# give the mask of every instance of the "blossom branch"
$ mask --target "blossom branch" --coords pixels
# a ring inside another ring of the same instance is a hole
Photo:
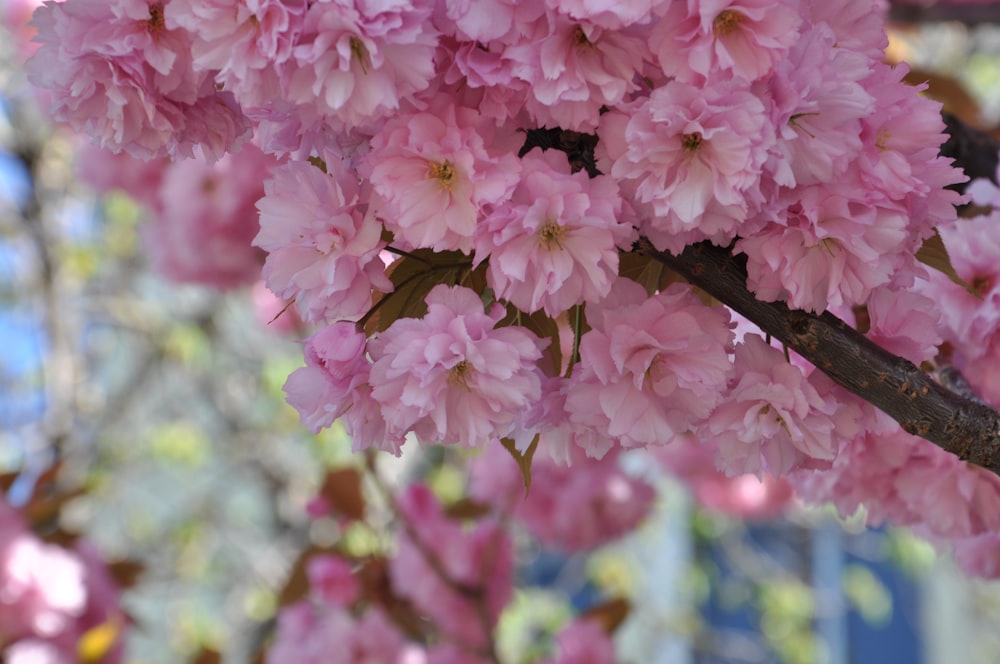
[[[881,348],[829,312],[818,315],[790,308],[782,302],[760,302],[746,287],[745,258],[705,242],[689,246],[679,255],[658,251],[643,238],[636,244],[636,250],[677,272],[693,284],[757,324],[760,328],[803,356],[844,388],[879,408],[899,422],[905,431],[929,440],[962,459],[1000,475],[1000,414],[980,401],[955,393],[933,380],[912,363]]]

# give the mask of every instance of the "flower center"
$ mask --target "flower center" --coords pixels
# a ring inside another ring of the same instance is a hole
[[[165,30],[164,10],[164,6],[162,2],[157,2],[149,5],[149,18],[142,22],[148,32],[154,37],[156,37]]]
[[[360,38],[352,35],[349,40],[350,51],[353,59],[357,60],[363,73],[367,74],[371,65],[370,56],[366,47]]]
[[[745,18],[743,14],[731,9],[726,9],[719,13],[714,20],[712,26],[713,34],[717,37],[728,35],[737,30]]]
[[[688,134],[684,134],[681,140],[684,151],[688,153],[693,153],[697,151],[702,144],[703,139],[700,133],[696,132]]]
[[[567,229],[553,220],[548,220],[538,231],[537,235],[540,243],[545,249],[550,250],[557,248],[561,250],[564,249],[563,244],[567,234]]]
[[[991,279],[986,276],[976,276],[970,284],[974,291],[982,296],[987,295],[992,288]]]
[[[444,189],[449,191],[453,188],[456,176],[456,171],[453,164],[446,160],[442,162],[429,162],[428,173],[428,179],[437,179]]]
[[[448,381],[449,385],[455,387],[461,387],[467,390],[470,390],[468,383],[469,378],[473,370],[471,366],[467,360],[461,360],[449,370]]]
[[[581,26],[577,25],[573,31],[572,40],[574,45],[579,48],[593,47],[593,44],[588,37]]]

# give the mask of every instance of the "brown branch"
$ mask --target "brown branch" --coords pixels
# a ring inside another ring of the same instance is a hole
[[[1000,475],[1000,413],[979,401],[957,394],[936,382],[910,362],[881,348],[829,312],[819,315],[789,308],[784,303],[758,301],[746,287],[745,257],[735,257],[728,251],[705,242],[687,247],[679,256],[658,251],[643,238],[636,245],[637,251],[667,266],[715,298],[754,322],[765,332],[778,339],[811,362],[841,386],[882,410],[898,422],[906,432],[925,438],[962,459]]]

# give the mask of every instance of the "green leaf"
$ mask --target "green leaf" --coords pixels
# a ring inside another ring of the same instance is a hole
[[[546,315],[543,310],[530,314],[525,314],[511,305],[507,305],[508,315],[498,323],[497,327],[516,325],[526,328],[542,339],[547,339],[549,344],[544,353],[549,356],[553,364],[549,375],[559,375],[562,365],[562,353],[559,327],[555,320]]]
[[[628,278],[642,285],[650,296],[662,288],[661,283],[664,272],[663,264],[649,257],[633,252],[629,252],[620,254],[619,271],[619,276]]]
[[[530,489],[531,479],[531,464],[535,451],[537,450],[540,434],[536,434],[531,443],[523,454],[517,448],[514,440],[509,438],[502,438],[501,443],[514,459],[518,466],[521,472],[525,487],[525,496]]]

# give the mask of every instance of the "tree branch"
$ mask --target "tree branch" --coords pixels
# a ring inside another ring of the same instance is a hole
[[[792,309],[783,303],[758,301],[746,287],[746,257],[734,257],[729,251],[704,242],[689,246],[678,256],[656,250],[647,239],[642,239],[636,244],[635,251],[663,264],[758,325],[763,331],[780,340],[812,363],[844,388],[879,408],[898,422],[908,432],[926,439],[964,460],[1000,475],[1000,414],[980,401],[957,394],[936,382],[910,362],[881,348],[829,312],[819,315]]]

